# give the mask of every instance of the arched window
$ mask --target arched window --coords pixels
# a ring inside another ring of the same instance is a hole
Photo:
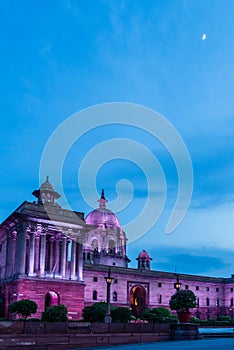
[[[59,296],[56,292],[52,291],[50,291],[46,294],[45,299],[45,309],[47,309],[49,307],[55,306],[59,305]]]
[[[114,249],[115,247],[115,242],[112,238],[110,241],[109,239],[109,247],[110,249]]]
[[[197,297],[197,307],[199,307],[199,297]]]
[[[216,298],[216,307],[219,307],[219,298]]]
[[[206,306],[209,306],[210,302],[209,303],[209,298],[206,298]]]
[[[95,289],[93,292],[93,300],[97,300],[97,291]]]
[[[233,304],[233,298],[231,298],[230,301],[230,305],[232,308]]]
[[[115,301],[117,301],[117,296],[118,298],[117,293],[115,290],[113,293],[113,301],[117,302]]]
[[[98,241],[95,237],[95,239],[93,239],[91,245],[94,249],[98,248]]]
[[[159,304],[162,304],[162,295],[159,295]]]

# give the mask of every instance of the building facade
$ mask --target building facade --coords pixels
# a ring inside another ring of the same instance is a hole
[[[151,269],[151,256],[144,250],[136,257],[136,269],[128,267],[129,260],[127,256],[126,248],[127,238],[115,214],[106,207],[107,201],[103,190],[99,201],[99,207],[91,212],[85,219],[83,213],[63,209],[58,205],[57,200],[60,196],[55,190],[47,178],[38,191],[36,189],[33,193],[37,200],[33,202],[23,202],[0,226],[0,317],[12,317],[8,312],[8,305],[18,300],[27,298],[35,301],[38,305],[37,318],[49,306],[63,304],[67,306],[69,319],[80,319],[84,307],[99,301],[106,301],[106,283],[105,279],[110,266],[113,279],[111,290],[111,303],[115,306],[124,306],[130,308],[135,316],[139,316],[146,308],[163,307],[168,308],[171,295],[175,293],[175,286],[176,278],[175,273],[155,271]],[[218,278],[184,274],[180,274],[179,279],[183,289],[191,289],[197,297],[197,308],[193,310],[193,314],[201,319],[216,318],[220,315],[230,315],[233,319],[234,275],[230,278]]]

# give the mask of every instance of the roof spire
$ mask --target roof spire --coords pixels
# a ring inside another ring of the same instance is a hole
[[[104,192],[104,189],[102,189],[101,196],[99,200],[98,199],[99,204],[99,208],[105,208],[106,206],[106,202],[107,204],[108,200],[106,200]]]
[[[105,199],[104,190],[103,188],[101,194],[101,199]]]

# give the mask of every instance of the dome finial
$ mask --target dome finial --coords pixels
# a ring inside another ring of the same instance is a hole
[[[49,180],[49,176],[47,174],[46,179],[47,183]]]
[[[102,189],[101,196],[99,200],[98,199],[99,204],[99,208],[105,208],[106,206],[106,202],[107,204],[108,200],[106,200],[104,192],[104,189]]]
[[[101,195],[101,199],[105,199],[104,189],[102,189]]]

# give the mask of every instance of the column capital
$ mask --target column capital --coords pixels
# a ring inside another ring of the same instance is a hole
[[[41,232],[40,231],[36,231],[34,232],[35,238],[40,238]]]
[[[55,236],[56,241],[61,241],[62,237],[62,235],[63,234],[59,233]]]
[[[16,230],[12,230],[14,231],[10,232],[10,238],[14,240],[16,240],[17,236],[17,234],[18,234]]]

